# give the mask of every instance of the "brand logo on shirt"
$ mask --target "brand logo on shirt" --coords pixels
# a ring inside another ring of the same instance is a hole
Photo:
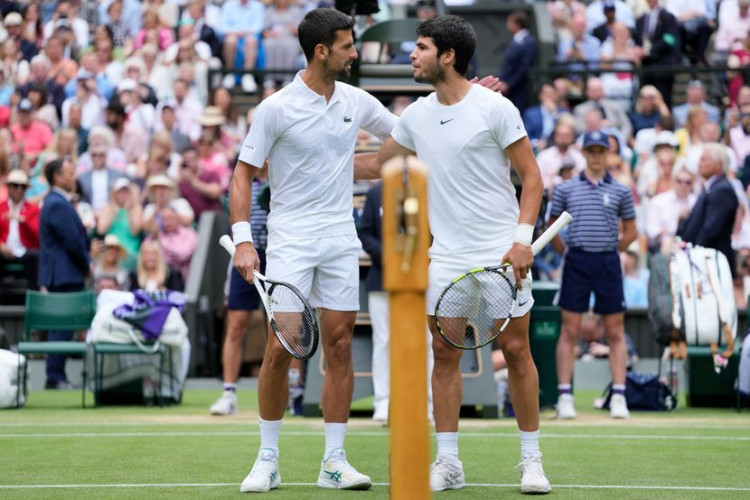
[[[352,122],[352,118],[348,116],[344,116],[343,121],[345,122],[343,123],[348,123]]]
[[[454,120],[455,119],[449,119],[447,120],[440,120],[440,124],[443,125],[448,123]]]
[[[609,206],[610,202],[610,198],[608,193],[604,193],[603,196],[603,204],[605,207]]]

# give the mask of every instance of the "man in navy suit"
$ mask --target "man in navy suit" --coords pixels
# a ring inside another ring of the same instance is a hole
[[[45,176],[51,188],[49,194],[45,197],[40,217],[40,237],[39,284],[41,288],[51,292],[74,292],[83,290],[85,279],[90,271],[90,260],[88,248],[88,240],[82,223],[71,201],[70,194],[75,188],[75,165],[68,159],[50,161],[45,167]],[[65,375],[65,356],[48,355],[46,364],[47,378],[45,388],[56,389],[65,389],[72,388]],[[68,341],[72,339],[73,332],[49,331],[48,341]]]
[[[642,61],[643,67],[653,67],[679,64],[681,59],[680,38],[680,29],[675,16],[659,5],[659,0],[647,0],[650,11],[637,19],[636,24],[635,42],[644,49],[645,56]],[[672,89],[674,78],[673,73],[652,73],[644,76],[642,85],[650,84],[655,86],[660,91],[667,106],[672,107]]]
[[[733,277],[736,273],[735,254],[731,244],[731,236],[738,206],[738,199],[734,189],[726,176],[729,166],[729,160],[724,146],[717,143],[703,144],[703,151],[699,165],[699,172],[704,181],[704,190],[694,205],[689,215],[680,226],[677,233],[684,241],[720,251],[727,257]]]
[[[537,43],[529,31],[529,18],[527,12],[518,10],[511,13],[507,20],[507,27],[512,36],[511,42],[505,51],[504,58],[500,71],[499,78],[502,83],[501,91],[522,113],[526,107],[529,78],[528,74],[535,61],[537,49]]]

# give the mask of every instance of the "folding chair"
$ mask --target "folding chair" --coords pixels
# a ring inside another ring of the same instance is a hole
[[[18,354],[82,355],[83,360],[83,372],[82,405],[85,409],[86,383],[87,379],[86,364],[87,344],[82,341],[32,341],[31,336],[32,330],[51,331],[76,331],[89,329],[95,313],[95,293],[91,290],[68,293],[44,293],[28,290],[26,296],[24,319],[24,336],[25,340],[18,343]],[[19,387],[21,384],[21,364],[18,368]],[[23,376],[25,388],[26,372]],[[20,401],[20,389],[18,398]]]

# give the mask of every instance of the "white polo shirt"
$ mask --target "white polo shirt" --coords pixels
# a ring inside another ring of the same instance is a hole
[[[444,261],[453,261],[469,254],[497,255],[498,265],[503,252],[512,245],[520,210],[510,178],[510,163],[503,149],[527,135],[519,111],[506,97],[474,84],[467,95],[458,103],[448,106],[439,103],[435,93],[419,99],[403,112],[391,135],[396,142],[415,152],[428,167],[428,217],[434,240],[430,252],[431,258]]]
[[[324,97],[314,92],[303,82],[300,71],[291,84],[263,101],[256,109],[251,129],[242,146],[239,157],[242,162],[258,167],[268,158],[271,199],[268,223],[269,238],[279,235],[297,238],[319,237],[355,233],[352,197],[354,147],[359,129],[364,129],[382,140],[390,133],[397,119],[375,98],[362,90],[337,81],[331,99],[327,104]]]

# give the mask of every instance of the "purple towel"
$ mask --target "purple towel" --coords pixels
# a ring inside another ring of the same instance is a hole
[[[117,307],[113,312],[115,317],[124,321],[141,330],[146,341],[154,341],[158,339],[168,316],[173,306],[182,312],[185,304],[185,297],[184,293],[172,291],[147,292],[143,290],[135,290],[134,295],[134,300],[132,304],[127,304]]]

